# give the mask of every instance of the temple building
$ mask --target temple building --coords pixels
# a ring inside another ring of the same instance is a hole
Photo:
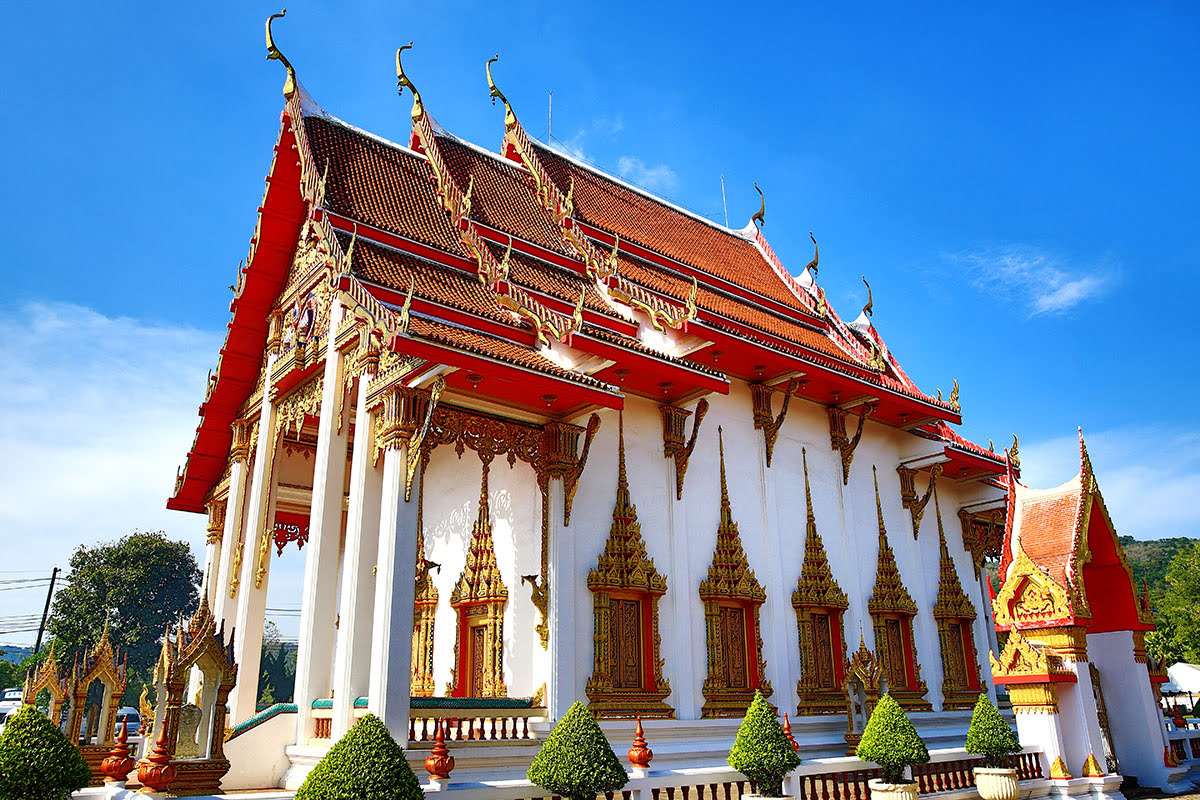
[[[418,753],[441,719],[459,742],[457,775],[522,778],[540,736],[578,699],[620,740],[640,717],[662,768],[722,765],[741,715],[757,689],[788,715],[805,758],[846,755],[881,691],[891,691],[934,747],[959,747],[978,692],[995,695],[1001,673],[1019,713],[1040,685],[1039,703],[1072,713],[1136,670],[1141,694],[1105,691],[1111,721],[1129,705],[1149,727],[1154,713],[1142,637],[1150,625],[1084,458],[1084,474],[1051,501],[1019,484],[1016,457],[962,439],[959,393],[924,392],[903,370],[873,323],[871,301],[851,322],[840,316],[820,285],[818,253],[794,278],[764,237],[765,204],[743,229],[715,224],[533,140],[503,93],[496,59],[479,67],[496,107],[496,149],[465,142],[433,121],[439,99],[420,94],[420,53],[396,53],[400,93],[411,100],[411,133],[405,142],[391,142],[331,116],[307,94],[273,39],[268,21],[268,51],[287,70],[281,123],[248,253],[236,276],[227,335],[200,409],[200,423],[167,507],[209,515],[204,598],[242,676],[228,695],[227,786],[294,786],[359,716],[370,711]],[[300,546],[305,557],[294,709],[258,714],[255,697],[271,564],[285,548]],[[1154,747],[1115,724],[1053,741],[1054,720],[1017,715],[1023,737],[1078,776],[1088,755],[1150,770]],[[1008,658],[1015,647],[1037,652],[1049,671],[1024,674]],[[1000,559],[997,627],[983,569]]]

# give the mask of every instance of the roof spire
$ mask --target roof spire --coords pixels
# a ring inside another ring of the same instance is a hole
[[[813,507],[807,467],[806,448],[802,448],[802,459],[805,487],[805,494],[807,518],[807,522],[810,530],[815,533],[815,516]]]
[[[814,257],[810,263],[806,266],[805,270],[809,272],[814,281],[818,273],[819,249],[812,231],[810,231],[810,238],[814,245]]]
[[[626,469],[623,421],[623,410],[619,414],[618,475],[617,495],[613,513],[614,519],[631,520],[637,515],[632,506]]]
[[[413,48],[413,42],[411,41],[406,45],[402,46],[396,50],[396,67],[398,92],[402,97],[404,88],[408,87],[412,93],[414,99],[411,116],[414,121],[420,119],[425,113],[420,94],[416,87],[404,72],[401,58],[402,52]]]
[[[757,222],[759,226],[765,225],[765,197],[762,191],[758,186],[757,182],[754,182],[754,187],[760,195],[761,206],[759,211],[752,216],[752,223]]]
[[[275,45],[272,32],[272,23],[275,19],[284,17],[287,9],[283,9],[280,13],[270,15],[266,21],[265,28],[265,35],[267,51],[267,59],[280,61],[284,65],[286,72],[286,77],[283,89],[283,94],[286,99],[291,99],[296,92],[297,82],[295,69],[290,62]]]
[[[491,71],[491,65],[498,60],[499,56],[497,54],[490,58],[485,65],[491,100],[494,106],[496,99],[500,99],[505,107],[505,128],[506,132],[512,129],[517,123],[517,118],[509,102],[506,97],[499,89],[494,82]]]
[[[489,486],[488,482],[491,459],[482,459],[482,472],[480,496],[477,517],[477,525],[480,530],[490,527],[489,494]]]

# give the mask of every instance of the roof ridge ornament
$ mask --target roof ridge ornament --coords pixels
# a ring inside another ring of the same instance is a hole
[[[268,60],[279,60],[286,69],[286,77],[283,89],[283,94],[285,98],[290,100],[295,94],[298,83],[294,67],[277,47],[274,42],[272,30],[272,23],[275,19],[286,17],[286,7],[277,14],[270,15],[265,24],[265,35]]]
[[[507,98],[494,82],[491,71],[491,65],[499,59],[499,55],[497,54],[488,60],[485,66],[489,88],[490,96],[493,106],[495,103],[496,99],[500,99],[505,108],[505,128],[506,132],[515,127],[517,123],[517,118]]]
[[[404,87],[410,88],[414,100],[411,115],[414,121],[419,120],[425,113],[422,99],[418,90],[404,71],[401,58],[403,51],[413,48],[413,40],[406,45],[399,47],[396,52],[396,69],[398,94],[402,96]]]
[[[860,275],[862,281],[866,287],[868,292],[868,300],[862,309],[862,314],[868,317],[873,317],[873,294],[869,283],[865,277],[865,275]]]
[[[959,399],[960,388],[957,379],[953,379],[953,386],[948,399],[948,403],[954,411],[959,412],[961,411],[961,405]]]
[[[751,221],[753,224],[756,220],[760,229],[765,223],[765,196],[755,180],[754,187],[760,195],[761,206],[759,211],[752,216]]]
[[[814,257],[806,266],[805,270],[810,272],[812,278],[815,280],[818,273],[819,249],[812,231],[810,230],[809,234],[814,246]]]

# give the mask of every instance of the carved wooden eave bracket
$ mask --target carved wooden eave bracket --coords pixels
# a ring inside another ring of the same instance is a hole
[[[865,423],[877,407],[872,403],[866,403],[859,407],[859,419],[855,435],[851,438],[847,437],[846,426],[846,420],[847,410],[840,407],[828,407],[830,425],[831,449],[840,451],[843,477],[843,484],[848,486],[848,478],[855,451],[861,439]]]
[[[446,384],[444,377],[439,375],[427,391],[406,387],[393,387],[382,396],[382,406],[375,416],[375,437],[374,460],[377,465],[383,451],[406,446],[405,471],[405,502],[411,501],[413,480],[421,459],[422,448],[433,421],[433,416]]]
[[[591,445],[601,423],[599,415],[591,414],[584,432],[584,442],[581,452],[575,458],[574,451],[579,432],[578,428],[571,426],[573,435],[569,449],[560,451],[556,446],[550,468],[550,475],[561,475],[564,482],[564,525],[569,525],[573,500],[578,487],[579,480],[586,465]],[[562,444],[561,438],[557,434],[557,430],[547,425],[548,435],[555,436],[557,443]]]
[[[673,458],[675,466],[677,501],[682,499],[684,481],[690,457],[694,449],[701,424],[709,408],[707,400],[701,398],[695,409],[695,418],[690,436],[685,439],[685,427],[687,418],[694,413],[689,410],[670,405],[660,405],[663,423],[664,457]]]
[[[911,513],[914,540],[918,539],[921,522],[927,506],[934,493],[937,480],[943,471],[942,464],[938,463],[931,468],[929,473],[930,477],[929,484],[924,494],[919,496],[915,486],[915,476],[919,470],[902,466],[897,467],[900,483],[902,505]]]
[[[789,410],[791,398],[800,386],[800,380],[793,378],[787,382],[783,389],[784,399],[778,415],[772,414],[772,394],[778,390],[778,386],[758,383],[750,384],[752,394],[754,427],[763,431],[765,447],[766,464],[768,468],[772,465],[773,450],[780,430]]]

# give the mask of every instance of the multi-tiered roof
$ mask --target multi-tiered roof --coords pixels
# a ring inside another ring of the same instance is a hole
[[[742,230],[719,226],[538,142],[527,135],[507,99],[487,74],[493,95],[506,109],[500,153],[465,142],[437,126],[397,55],[398,82],[414,96],[412,134],[404,146],[367,133],[326,113],[296,82],[294,71],[271,42],[269,52],[289,69],[281,129],[249,256],[239,277],[227,339],[201,411],[202,422],[168,507],[197,511],[224,469],[231,439],[229,426],[258,389],[270,313],[286,284],[301,241],[324,229],[332,260],[348,265],[338,287],[388,313],[409,305],[403,330],[386,344],[416,359],[459,368],[447,377],[448,388],[550,418],[568,418],[589,407],[621,408],[628,393],[677,404],[708,392],[728,392],[730,378],[772,384],[799,377],[799,395],[827,405],[873,405],[872,419],[944,443],[956,477],[1003,473],[1003,459],[956,436],[946,424],[962,422],[956,392],[946,400],[923,393],[904,373],[865,313],[850,324],[840,319],[817,282],[817,258],[795,279],[781,263],[753,220]]]

